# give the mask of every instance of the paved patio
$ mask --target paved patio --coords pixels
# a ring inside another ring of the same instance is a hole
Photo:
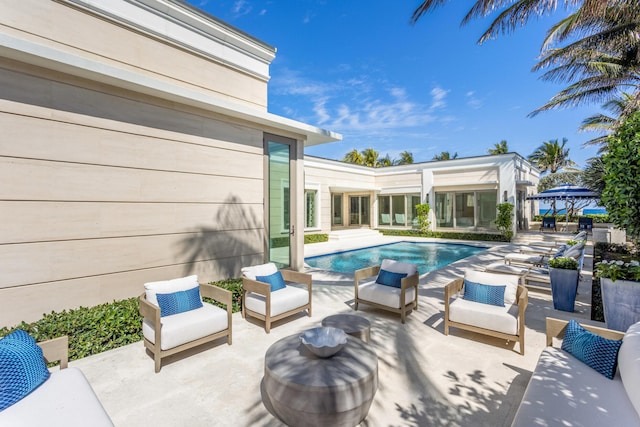
[[[453,329],[449,336],[443,335],[443,286],[468,268],[477,268],[500,259],[515,249],[516,245],[495,244],[487,251],[421,277],[419,310],[409,316],[404,326],[397,316],[362,305],[358,313],[371,321],[371,343],[379,358],[379,387],[364,426],[510,426],[540,352],[545,344],[545,318],[549,316],[590,322],[592,247],[588,245],[583,278],[580,284],[575,314],[553,310],[550,293],[530,291],[526,320],[526,351],[524,356],[518,355],[516,343]],[[322,319],[331,314],[352,312],[353,275],[313,271],[313,318],[303,315],[276,323],[270,334],[266,334],[261,324],[243,319],[239,312],[233,315],[233,345],[214,343],[187,354],[175,355],[164,362],[160,373],[154,374],[153,360],[145,351],[141,342],[69,363],[83,370],[116,426],[281,426],[281,422],[266,409],[261,394],[261,383],[264,372],[264,355],[269,346],[279,339],[319,325]],[[304,247],[307,256],[335,250],[408,239],[386,237],[374,240],[315,244]]]

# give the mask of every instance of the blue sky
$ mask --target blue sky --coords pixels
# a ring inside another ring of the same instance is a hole
[[[542,105],[565,86],[539,80],[540,73],[532,73],[546,29],[561,18],[560,13],[535,20],[522,29],[478,45],[477,40],[489,24],[490,19],[479,19],[463,27],[458,24],[472,3],[451,0],[447,5],[424,17],[415,25],[410,24],[410,16],[420,1],[373,1],[369,2],[329,0],[264,1],[260,0],[187,0],[193,5],[277,48],[276,58],[270,68],[269,109],[272,113],[341,133],[343,141],[307,148],[306,154],[340,160],[350,150],[372,148],[395,159],[402,150],[412,152],[415,162],[428,161],[441,151],[457,152],[460,157],[483,155],[500,140],[507,140],[509,149],[527,157],[545,140],[568,138],[571,159],[583,168],[587,159],[596,155],[595,147],[584,148],[582,144],[597,134],[576,131],[583,119],[600,111],[597,105],[542,113],[530,119],[527,114]]]

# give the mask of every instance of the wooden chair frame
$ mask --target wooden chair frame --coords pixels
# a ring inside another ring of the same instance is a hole
[[[200,284],[200,290],[201,296],[211,298],[221,303],[226,305],[228,324],[228,328],[224,330],[166,350],[161,350],[161,328],[162,328],[160,308],[146,300],[146,293],[139,295],[139,311],[143,318],[151,322],[154,326],[155,338],[154,336],[155,344],[144,338],[144,346],[154,355],[155,371],[157,374],[161,368],[161,360],[166,357],[183,351],[218,339],[226,336],[228,345],[232,345],[232,292],[213,285],[204,284]]]
[[[358,310],[359,303],[367,304],[380,309],[400,314],[401,319],[401,323],[405,323],[406,316],[414,310],[418,310],[418,289],[419,277],[418,273],[406,277],[401,280],[400,307],[398,308],[391,307],[359,298],[359,294],[358,290],[360,281],[366,278],[377,276],[382,266],[374,266],[358,270],[354,274],[354,291],[355,295],[354,302],[354,310]],[[406,303],[406,291],[411,288],[415,288],[415,297],[413,302]]]
[[[42,349],[46,364],[51,363],[56,361],[60,362],[59,369],[66,369],[68,366],[68,336],[63,336],[57,338],[36,343]]]
[[[524,356],[525,348],[525,313],[528,303],[528,291],[524,285],[518,285],[516,297],[516,301],[519,308],[518,315],[518,330],[517,334],[513,335],[500,332],[478,327],[473,325],[465,324],[449,320],[450,302],[452,297],[463,289],[464,282],[464,278],[459,278],[448,284],[445,288],[445,315],[444,334],[449,336],[449,328],[453,327],[500,338],[510,341],[514,341],[519,342],[520,354]]]
[[[275,316],[271,315],[271,289],[269,284],[243,277],[242,308],[242,317],[246,318],[247,315],[256,318],[265,322],[265,330],[267,334],[270,333],[272,323],[282,319],[306,310],[308,311],[308,316],[312,317],[312,275],[305,273],[284,269],[279,270],[283,277],[284,281],[306,285],[309,297],[308,303],[299,307]],[[246,308],[245,299],[248,292],[256,293],[265,297],[265,315]]]
[[[553,346],[553,338],[561,339],[563,338],[569,321],[546,317],[546,346]],[[604,338],[614,340],[622,340],[624,336],[624,332],[593,326],[586,324],[578,323],[585,329]]]

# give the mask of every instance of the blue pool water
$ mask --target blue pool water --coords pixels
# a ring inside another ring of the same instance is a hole
[[[459,244],[404,242],[396,243],[365,248],[326,255],[305,258],[305,262],[311,267],[341,273],[352,273],[356,270],[380,264],[383,259],[390,259],[417,264],[419,273],[423,274],[443,267],[458,260],[474,255],[486,250],[488,248]]]

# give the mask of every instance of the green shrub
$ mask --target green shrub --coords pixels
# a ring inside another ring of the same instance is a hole
[[[328,240],[328,234],[316,233],[318,234],[305,234],[304,237],[304,244],[309,244],[323,242],[327,242]]]
[[[383,235],[394,236],[403,236],[420,237],[437,238],[457,240],[485,241],[498,242],[508,242],[504,236],[500,234],[459,232],[446,232],[434,231],[422,232],[418,230],[402,230],[378,229]]]
[[[429,231],[430,225],[429,216],[430,208],[430,204],[417,204],[416,207],[416,213],[420,231],[425,232]]]
[[[584,217],[593,219],[593,223],[610,223],[609,216],[608,214],[588,214],[580,216],[569,216],[569,222],[578,222],[579,218],[583,218]],[[556,215],[556,222],[558,223],[562,222],[566,222],[566,215]],[[542,222],[543,219],[543,215],[535,215],[531,221]],[[547,216],[553,216],[549,215]]]
[[[232,292],[232,312],[235,313],[241,311],[242,293],[242,279],[227,279],[220,281],[214,282],[210,282],[209,284],[217,286]],[[225,309],[227,308],[223,304],[212,300],[208,298],[202,298],[206,301],[222,308]]]
[[[88,308],[84,307],[45,314],[42,319],[32,323],[23,322],[13,328],[0,328],[0,335],[4,336],[17,329],[25,330],[37,341],[47,340],[66,335],[69,337],[69,360],[79,359],[142,340],[141,323],[142,319],[138,311],[138,298],[131,298]]]
[[[559,257],[555,258],[551,258],[548,262],[549,267],[554,268],[560,269],[577,270],[578,268],[578,261],[571,257]]]
[[[513,215],[514,205],[506,202],[497,205],[497,216],[495,222],[498,229],[507,241],[510,241],[512,238],[514,233],[512,228],[513,224]]]

